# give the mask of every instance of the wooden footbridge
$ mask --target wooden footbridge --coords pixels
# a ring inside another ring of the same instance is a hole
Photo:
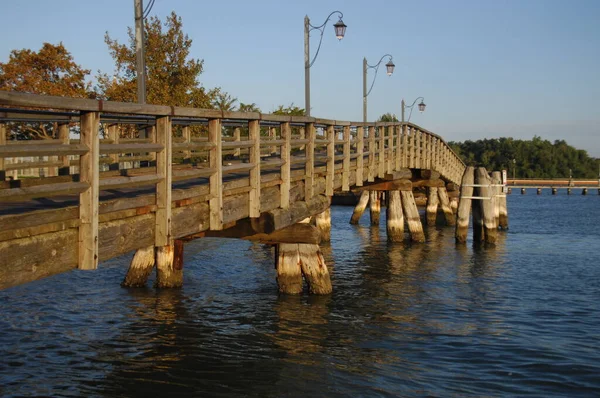
[[[563,178],[547,179],[529,178],[527,179],[509,179],[507,182],[508,193],[512,193],[512,189],[519,189],[522,195],[526,194],[527,189],[535,189],[538,195],[541,195],[543,189],[550,189],[553,196],[556,195],[559,189],[566,189],[568,195],[571,195],[575,189],[581,192],[582,195],[587,195],[589,191],[596,190],[600,196],[600,177],[599,180]]]
[[[389,240],[404,240],[405,219],[413,241],[425,240],[413,191],[427,188],[430,193],[429,218],[435,220],[438,199],[449,223],[454,223],[455,199],[466,167],[441,137],[411,123],[362,123],[304,117],[222,111],[55,97],[0,91],[0,288],[6,288],[74,269],[96,269],[101,262],[136,250],[124,285],[141,287],[156,264],[158,287],[182,286],[182,249],[185,241],[208,236],[251,239],[275,245],[279,287],[282,292],[297,293],[302,290],[302,273],[315,294],[331,292],[329,277],[317,244],[328,237],[330,200],[335,191],[364,190],[363,197],[371,196],[372,219],[376,219],[380,192],[384,191],[387,202]],[[16,131],[50,130],[53,140],[14,140]]]

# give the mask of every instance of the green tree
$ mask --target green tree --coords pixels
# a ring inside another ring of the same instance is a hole
[[[291,103],[289,106],[285,107],[283,105],[279,105],[277,109],[272,112],[273,114],[282,115],[303,116],[305,115],[305,110],[304,108],[300,108]]]
[[[388,113],[381,115],[377,121],[382,122],[397,122],[399,121],[395,114],[392,114],[388,112]]]
[[[217,109],[224,111],[235,111],[235,104],[238,100],[227,93],[222,91],[219,89],[215,94],[213,100],[212,98],[211,104]]]
[[[240,101],[238,109],[241,112],[261,112],[260,108],[254,103],[247,104]]]
[[[215,96],[220,90],[206,90],[199,81],[199,77],[203,70],[204,60],[190,58],[190,49],[193,41],[184,33],[181,18],[173,11],[166,19],[164,23],[157,17],[151,17],[144,26],[146,42],[145,53],[147,79],[146,83],[147,95],[147,103],[204,108],[212,108],[212,102]],[[115,75],[99,72],[97,90],[100,96],[105,99],[126,102],[137,102],[137,83],[135,37],[132,29],[128,27],[129,44],[121,44],[116,39],[112,39],[107,31],[105,41],[115,62]]]

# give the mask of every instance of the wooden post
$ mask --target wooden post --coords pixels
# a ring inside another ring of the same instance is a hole
[[[292,129],[289,123],[287,122],[281,124],[281,139],[285,142],[281,147],[281,159],[282,163],[280,171],[281,175],[280,197],[281,201],[280,206],[282,209],[286,209],[290,207],[290,191],[292,183],[291,176],[291,160],[292,138]],[[255,211],[256,216],[249,216],[252,217],[256,217],[260,216],[260,167],[259,168],[258,175],[255,176],[256,180],[256,186],[258,189],[258,193],[255,199],[257,203],[258,211]],[[260,133],[257,120],[256,122],[257,140],[260,143]],[[257,160],[259,166],[260,166],[260,144],[257,152],[258,157]]]
[[[280,293],[289,294],[298,294],[302,292],[303,285],[301,268],[300,263],[300,258],[297,244],[281,243],[276,245],[275,253],[277,277],[276,279]]]
[[[587,188],[583,188],[582,191],[582,195],[587,195],[588,191],[588,190]]]
[[[378,129],[379,133],[378,158],[378,178],[384,178],[385,174],[385,152],[386,154],[385,147],[385,127],[379,125]]]
[[[484,228],[484,239],[487,244],[495,244],[497,239],[497,227],[495,217],[494,205],[492,200],[478,200],[481,202],[481,206]],[[475,174],[475,184],[484,186],[479,187],[479,196],[486,198],[492,197],[494,193],[492,187],[489,187],[491,180],[485,168],[483,167],[478,167]]]
[[[360,125],[357,129],[357,155],[356,166],[357,164],[356,173],[356,186],[363,186],[364,176],[363,167],[364,169],[364,127]]]
[[[438,188],[434,187],[429,187],[427,190],[427,201],[426,210],[427,226],[435,226],[437,217],[437,213],[439,200],[438,195]]]
[[[541,188],[537,188],[537,195],[541,195],[542,191],[542,189]]]
[[[113,123],[109,125],[107,131],[108,137],[112,142],[113,145],[119,144],[119,134],[118,125]],[[119,153],[115,154],[110,154],[111,163],[109,165],[109,170],[119,170]],[[69,125],[64,125],[67,126]]]
[[[190,126],[184,126],[182,129],[182,134],[184,141],[185,144],[189,145],[191,142],[191,131]],[[183,153],[184,157],[183,162],[185,164],[191,163],[191,155],[192,151],[190,149],[186,149]]]
[[[299,130],[299,135],[301,140],[304,140],[306,137],[305,128],[303,127],[302,126]],[[299,148],[300,151],[305,150],[305,145],[301,145]]]
[[[343,154],[342,177],[342,191],[349,191],[350,163],[350,126],[344,126],[343,133],[343,142],[344,140],[343,149]]]
[[[457,243],[466,243],[471,209],[472,200],[470,198],[473,194],[474,174],[474,168],[471,166],[467,166],[462,177],[461,188],[461,195],[458,207],[457,218],[457,222],[455,232],[455,238]]]
[[[567,194],[570,195],[571,195],[572,192],[571,188],[567,188]]]
[[[323,295],[332,293],[332,287],[329,273],[322,254],[319,248],[319,245],[311,244],[297,244],[299,254],[301,269],[309,287],[309,292],[312,294]]]
[[[182,269],[175,269],[175,251],[174,244],[170,244],[164,246],[156,247],[156,256],[157,276],[155,284],[156,288],[180,288],[183,284],[183,273]]]
[[[419,130],[415,130],[415,137],[416,141],[415,150],[415,167],[418,168],[422,168],[422,161],[421,156],[422,158],[421,151],[421,138],[422,134]]]
[[[400,191],[396,190],[387,191],[388,197],[388,202],[386,210],[386,218],[387,240],[391,242],[401,242],[404,238],[404,219]]]
[[[315,225],[319,231],[321,236],[321,240],[328,242],[331,240],[331,208],[327,208],[326,210],[314,216]]]
[[[375,135],[375,127],[371,126],[368,129],[369,148],[368,163],[369,170],[368,173],[368,182],[373,182],[375,179],[375,154],[376,150]]]
[[[79,231],[79,259],[78,268],[87,270],[96,269],[98,265],[98,226],[99,221],[98,216],[99,196],[99,134],[98,130],[99,118],[99,112],[82,112],[80,118],[80,142],[88,148],[88,152],[84,154],[80,155],[80,163],[79,167],[80,181],[89,184],[89,187],[84,191],[80,193],[79,202],[79,218],[80,222]]]
[[[425,238],[420,218],[412,190],[410,191],[401,191],[401,199],[404,212],[406,218],[410,233],[412,242],[416,242],[421,243],[425,242]]]
[[[269,130],[269,139],[271,140],[275,140],[276,138],[276,128],[274,127],[270,127]],[[273,155],[277,153],[277,146],[271,146],[270,149],[270,155]]]
[[[444,213],[447,225],[452,226],[456,225],[456,220],[449,203],[448,195],[445,187],[438,187],[438,194],[443,213]]]
[[[409,162],[408,141],[408,129],[407,125],[403,124],[402,127],[402,138],[403,144],[402,163],[402,167],[405,168],[409,168],[410,164]]]
[[[552,188],[552,195],[556,195],[557,193],[557,188]]]
[[[154,245],[139,249],[136,252],[130,264],[129,269],[125,278],[121,284],[122,287],[145,287],[148,278],[155,264],[155,252]]]
[[[4,123],[0,123],[0,145],[6,145],[7,141],[7,131],[6,126]],[[5,159],[2,157],[0,157],[0,182],[5,181],[6,177],[5,166]]]
[[[306,160],[305,167],[305,195],[304,200],[307,201],[311,199],[314,193],[314,159],[315,137],[316,132],[315,131],[314,123],[306,123],[307,137],[309,142],[306,146],[305,153]]]
[[[353,212],[353,214],[350,221],[350,224],[356,225],[358,224],[360,219],[366,208],[369,201],[369,191],[365,190],[363,190],[360,197],[358,202]]]
[[[521,194],[524,195],[526,194],[526,189],[525,188],[521,188]]]
[[[387,130],[388,136],[387,143],[388,141],[387,150],[386,162],[387,166],[387,173],[390,174],[393,172],[394,160],[394,131],[393,126],[388,126]]]
[[[400,125],[396,125],[395,127],[394,125],[394,133],[396,137],[395,154],[395,170],[399,170],[402,168],[401,157],[402,152],[401,141],[402,136],[401,133],[401,127]]]
[[[327,155],[326,178],[326,196],[333,196],[334,190],[335,166],[335,131],[333,125],[329,125],[327,128]]]
[[[373,227],[379,225],[380,219],[380,201],[378,191],[369,191],[370,220]]]
[[[209,178],[209,188],[210,198],[209,202],[210,216],[209,220],[210,230],[223,230],[223,210],[222,181],[222,148],[221,119],[209,119],[209,142],[213,145],[209,151],[209,166],[213,171]]]
[[[260,174],[260,164],[261,160],[260,153],[260,126],[258,120],[251,120],[249,123],[249,140],[254,142],[249,151],[249,161],[252,166],[249,173],[250,190],[249,195],[249,217],[256,218],[260,216],[260,197],[261,193]],[[282,183],[280,190],[281,207],[286,209],[289,205],[289,186],[290,182],[289,167],[289,151],[282,155],[281,177]],[[289,141],[289,131],[282,129],[282,135],[287,134]]]
[[[59,139],[61,144],[68,145],[70,142],[69,131],[69,127],[68,123],[59,124]],[[70,161],[68,155],[63,156],[59,156],[59,161],[62,162],[62,166],[59,168],[58,173],[59,176],[66,175],[70,175]]]
[[[234,130],[233,134],[234,142],[240,142],[241,138],[241,131],[239,127],[235,127]],[[235,158],[239,158],[241,154],[241,149],[239,148],[235,148],[234,151],[233,155]]]
[[[499,227],[500,225],[500,204],[503,193],[502,191],[502,187],[498,186],[502,184],[502,176],[500,171],[492,171],[492,184],[496,185],[492,190],[494,197],[494,202],[493,200],[494,208],[494,215],[496,226]],[[539,195],[541,192],[541,188],[540,190]]]

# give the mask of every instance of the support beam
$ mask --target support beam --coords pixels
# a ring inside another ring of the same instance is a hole
[[[297,245],[299,254],[301,269],[309,287],[309,291],[311,294],[324,295],[332,293],[332,287],[329,273],[322,254],[318,245],[302,244]]]
[[[156,256],[157,278],[155,284],[157,288],[180,288],[183,284],[183,269],[175,269],[175,249],[173,244],[156,247]]]
[[[425,238],[421,222],[418,211],[412,191],[401,191],[401,198],[405,217],[406,217],[412,241],[415,242],[421,243],[425,242]]]
[[[149,276],[155,264],[155,251],[154,246],[148,246],[148,247],[137,250],[130,264],[130,266],[125,278],[121,284],[122,287],[145,287]]]
[[[429,187],[431,188],[427,188],[427,199],[426,212],[427,226],[435,226],[436,224],[438,206],[439,202],[438,193],[438,188],[434,187]]]
[[[379,191],[369,191],[369,195],[370,217],[371,226],[375,226],[379,225],[380,219],[380,211],[381,204],[380,206]]]
[[[402,179],[398,180],[388,181],[372,184],[357,189],[357,191],[363,190],[364,191],[386,191],[393,190],[412,191],[413,184],[410,180],[406,179]]]
[[[303,287],[302,272],[300,264],[300,254],[298,248],[298,244],[283,243],[276,245],[275,254],[276,267],[277,275],[276,279],[280,293],[287,294],[298,294],[302,293]]]
[[[404,217],[402,209],[401,195],[399,190],[395,190],[393,191],[388,191],[388,202],[386,210],[386,218],[387,240],[390,242],[400,242],[404,240]]]
[[[446,222],[447,225],[452,226],[456,225],[456,220],[450,206],[448,195],[445,187],[439,187],[437,191],[438,191],[438,195],[443,212],[445,216]]]
[[[321,237],[321,241],[329,242],[331,239],[331,208],[329,207],[324,211],[314,216],[315,225],[319,232]]]
[[[369,191],[365,190],[361,192],[361,195],[357,204],[353,212],[353,214],[350,221],[350,224],[357,225],[369,202]]]

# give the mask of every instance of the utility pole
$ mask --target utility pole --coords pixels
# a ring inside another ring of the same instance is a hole
[[[138,103],[142,104],[146,104],[146,78],[145,67],[144,34],[143,1],[144,0],[134,0],[135,16],[135,33],[136,55],[137,89],[137,93]]]

